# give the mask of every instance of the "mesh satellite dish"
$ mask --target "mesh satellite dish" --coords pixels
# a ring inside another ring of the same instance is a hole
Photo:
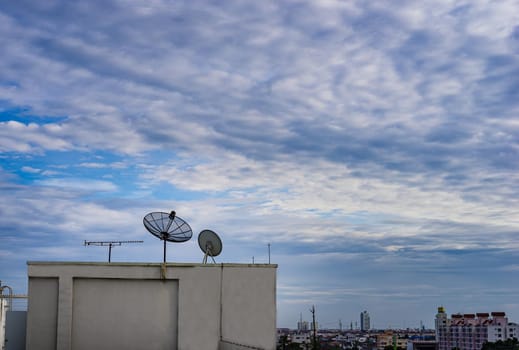
[[[214,257],[220,254],[223,246],[221,240],[217,234],[211,230],[204,230],[200,232],[198,238],[198,242],[201,249],[204,253],[203,264],[207,263],[207,258],[209,255],[215,264]]]
[[[187,242],[192,236],[192,229],[184,220],[179,217],[177,217],[175,211],[171,211],[169,214],[164,212],[153,212],[146,215],[143,220],[143,223],[145,227],[150,233],[163,241],[164,246],[163,261],[166,262],[166,243],[167,241],[175,243]]]

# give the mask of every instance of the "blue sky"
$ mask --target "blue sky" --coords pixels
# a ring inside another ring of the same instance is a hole
[[[114,248],[113,261],[162,261],[162,246],[141,224],[146,212],[175,210],[197,233],[209,227],[221,235],[225,247],[217,262],[267,262],[267,243],[271,243],[272,261],[278,264],[278,326],[295,327],[300,312],[309,320],[311,304],[316,305],[318,322],[327,328],[358,321],[360,311],[368,310],[376,328],[432,326],[437,306],[444,305],[449,313],[503,311],[519,322],[519,201],[519,4],[515,1],[225,1],[16,1],[0,3],[0,36],[2,40],[0,76],[0,279],[19,293],[26,293],[26,260],[106,261],[107,249],[81,246],[84,240],[144,240],[143,244]],[[169,247],[168,260],[200,262],[203,257],[194,240]]]

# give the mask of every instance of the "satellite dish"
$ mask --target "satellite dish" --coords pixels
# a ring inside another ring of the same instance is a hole
[[[221,240],[217,234],[211,230],[204,230],[200,232],[198,238],[198,242],[201,249],[204,253],[203,264],[207,263],[207,258],[209,255],[215,264],[214,257],[220,254],[223,246]]]
[[[164,256],[163,261],[166,262],[166,241],[177,243],[188,241],[192,236],[192,229],[184,220],[179,217],[177,217],[175,211],[171,211],[169,214],[164,212],[153,212],[146,215],[143,220],[143,223],[145,227],[151,234],[164,241]]]

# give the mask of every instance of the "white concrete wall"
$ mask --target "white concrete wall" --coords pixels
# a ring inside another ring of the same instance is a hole
[[[228,341],[245,345],[267,349],[275,348],[276,340],[276,308],[271,306],[276,304],[276,275],[272,273],[272,269],[264,268],[259,269],[251,268],[230,267],[223,270],[223,293],[222,328],[222,339]]]
[[[145,349],[150,350],[174,349],[177,343],[178,297],[178,280],[168,280],[106,279],[76,278],[73,285],[72,349],[83,350],[113,350],[116,343],[118,349],[135,350]]]
[[[114,263],[63,263],[29,262],[29,296],[27,330],[27,349],[57,349],[61,350],[104,349],[143,349],[218,350],[221,340],[241,346],[268,350],[275,349],[276,333],[276,265],[218,264],[149,264]]]
[[[28,310],[31,310],[31,313],[27,315],[27,329],[33,331],[27,332],[26,341],[26,345],[28,349],[52,350],[56,349],[57,326],[58,316],[58,278],[54,277],[44,278],[34,277],[29,279],[28,291],[31,296],[28,301]]]

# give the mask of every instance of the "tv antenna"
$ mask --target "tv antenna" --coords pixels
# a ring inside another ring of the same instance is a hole
[[[201,249],[204,253],[203,263],[206,264],[209,255],[215,264],[214,257],[220,254],[223,246],[220,238],[214,231],[210,230],[204,230],[200,232],[198,238],[198,242]]]
[[[146,229],[153,235],[163,241],[163,262],[166,263],[166,243],[167,241],[175,243],[187,242],[192,236],[192,229],[185,221],[176,215],[175,211],[171,211],[169,214],[164,212],[152,212],[146,215],[143,220],[143,223]]]
[[[111,252],[113,247],[116,246],[121,246],[122,244],[135,243],[143,243],[143,241],[142,240],[124,241],[88,241],[84,240],[84,246],[91,246],[89,245],[98,246],[108,246],[109,248],[108,262],[111,262]]]

